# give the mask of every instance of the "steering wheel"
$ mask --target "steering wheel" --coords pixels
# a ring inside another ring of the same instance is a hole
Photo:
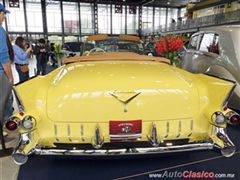
[[[104,52],[105,54],[106,51],[104,49],[97,47],[94,48],[89,51],[89,54],[99,52]]]

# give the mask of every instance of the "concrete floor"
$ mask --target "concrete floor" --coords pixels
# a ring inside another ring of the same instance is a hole
[[[0,180],[16,180],[18,175],[19,167],[19,166],[14,163],[11,157],[12,156],[8,156],[0,158]],[[14,147],[15,147],[16,143],[17,143],[17,139],[18,135],[17,132],[12,132],[6,131],[8,132],[8,136],[5,138],[7,142],[6,144],[7,148]],[[1,150],[1,145],[0,148]]]
[[[19,169],[19,166],[14,163],[10,155],[6,157],[0,157],[0,180],[17,180],[18,173]],[[14,147],[16,147],[15,146],[17,142],[18,136],[17,132],[12,132],[6,131],[8,132],[8,136],[6,138],[6,144],[7,148]],[[36,71],[36,62],[35,58],[31,58],[33,59],[30,59],[29,67],[30,71],[30,77],[34,76]],[[15,84],[19,82],[19,78],[17,72],[15,68],[15,65],[12,65],[12,69],[14,77],[14,82]],[[2,149],[1,145],[0,144],[0,149]],[[15,102],[13,106],[17,106],[15,104]],[[15,108],[16,110],[16,107]]]

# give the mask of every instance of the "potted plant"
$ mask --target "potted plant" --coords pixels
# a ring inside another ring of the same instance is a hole
[[[62,65],[64,54],[65,56],[65,53],[62,49],[62,45],[58,43],[56,44],[55,45],[55,55],[58,63],[58,67]]]
[[[183,41],[181,37],[175,36],[163,36],[160,40],[156,41],[156,50],[157,54],[162,56],[170,60],[172,65],[174,65],[178,66],[180,63],[177,52],[183,47]]]

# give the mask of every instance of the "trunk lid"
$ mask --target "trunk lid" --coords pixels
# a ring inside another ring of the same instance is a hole
[[[47,100],[47,114],[50,119],[55,122],[107,122],[114,120],[136,120],[153,121],[158,120],[190,118],[197,114],[199,110],[199,102],[198,92],[192,81],[191,76],[187,76],[178,69],[163,63],[155,62],[141,61],[100,61],[98,62],[81,62],[66,65],[52,81],[52,85],[48,91]]]

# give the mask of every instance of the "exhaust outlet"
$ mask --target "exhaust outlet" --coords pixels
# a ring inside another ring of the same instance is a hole
[[[28,155],[27,155],[20,153],[15,153],[11,155],[13,156],[12,157],[14,161],[17,165],[21,165],[25,164],[28,160]]]

